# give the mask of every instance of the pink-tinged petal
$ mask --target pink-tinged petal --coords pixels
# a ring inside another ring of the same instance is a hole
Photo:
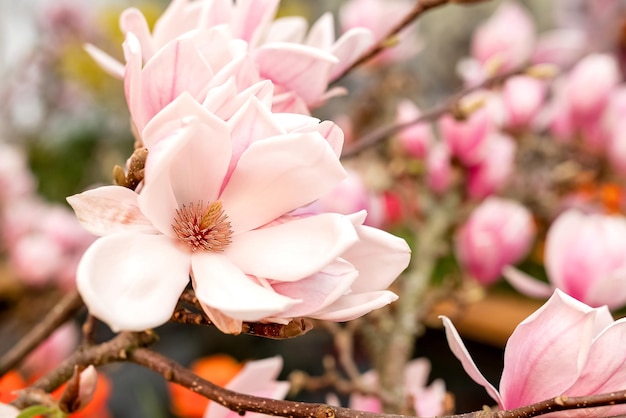
[[[408,363],[405,369],[405,387],[409,393],[413,393],[426,386],[431,369],[431,365],[428,359],[422,357],[413,360]]]
[[[444,381],[440,379],[436,379],[431,385],[423,389],[413,396],[414,402],[414,408],[418,416],[438,416],[443,414],[446,397],[446,390]]]
[[[138,131],[142,131],[147,121],[144,118],[142,88],[143,79],[142,68],[142,59],[141,44],[135,35],[129,32],[123,45],[126,64],[124,75],[124,82],[125,94],[131,117]]]
[[[309,46],[324,50],[329,50],[334,42],[335,40],[334,25],[332,13],[326,12],[312,25],[304,43]]]
[[[121,80],[124,76],[124,65],[111,56],[100,49],[91,44],[88,43],[84,45],[84,49],[101,68],[110,75]]]
[[[173,312],[179,297],[189,281],[190,255],[179,248],[171,238],[161,235],[152,235],[133,233],[119,233],[98,239],[85,253],[77,269],[77,287],[90,312],[110,326],[113,331],[141,331],[159,326],[168,321]]]
[[[333,67],[331,73],[331,80],[333,80],[341,74],[365,52],[374,44],[374,37],[372,32],[365,28],[352,28],[344,33],[334,44],[330,51],[334,56],[338,58],[338,62]]]
[[[132,7],[123,11],[120,17],[120,27],[123,33],[126,34],[132,32],[137,38],[142,47],[142,54],[144,62],[148,61],[155,51],[155,45],[150,32],[149,26],[143,14],[136,8]]]
[[[359,277],[352,286],[352,292],[365,292],[386,289],[410,263],[411,251],[405,240],[378,229],[363,225],[355,224],[355,228],[360,240],[341,255],[359,271]]]
[[[285,133],[285,131],[273,121],[273,116],[271,110],[255,97],[250,97],[248,101],[234,114],[228,122],[232,144],[232,160],[229,167],[229,173],[233,173],[232,172],[243,152],[255,141]]]
[[[547,283],[539,280],[509,265],[504,267],[501,274],[504,276],[508,283],[521,293],[528,296],[536,298],[547,298],[551,296],[553,292],[553,288]]]
[[[247,362],[244,367],[226,386],[226,388],[236,392],[255,396],[259,396],[274,399],[284,399],[289,390],[290,384],[287,382],[281,382],[276,380],[282,368],[283,363],[281,357],[277,356],[261,360]],[[214,402],[210,402],[203,418],[236,418],[238,414]],[[266,415],[252,413],[251,417],[255,418],[266,417]]]
[[[615,271],[603,280],[598,280],[591,283],[588,289],[584,302],[591,306],[596,307],[606,305],[611,309],[617,309],[626,305],[626,269],[622,268]]]
[[[339,322],[343,322],[353,320],[362,316],[376,309],[378,309],[391,303],[399,298],[395,293],[388,291],[380,291],[378,292],[356,293],[345,295],[335,302],[327,307],[309,316],[318,319]]]
[[[224,136],[228,135],[225,122],[210,112],[201,105],[187,92],[183,93],[166,106],[149,121],[142,133],[142,139],[144,144],[149,150],[154,147],[157,142],[165,137],[173,131],[188,125],[189,118],[197,118],[199,122],[210,127]]]
[[[230,144],[226,126],[217,119],[213,125],[204,124],[194,119],[177,135],[159,142],[159,146],[149,156],[146,164],[145,183],[138,200],[143,212],[162,233],[170,234],[175,211],[184,205],[188,207],[202,202],[206,204],[216,200],[230,159]]]
[[[296,44],[282,43],[276,43],[263,46],[253,52],[254,59],[258,66],[261,76],[269,79],[281,86],[296,93],[308,104],[316,103],[325,91],[327,87],[331,69],[337,63],[337,59],[330,53],[314,48]]]
[[[202,252],[195,252],[192,257],[192,266],[194,281],[194,287],[196,295],[203,304],[220,311],[231,318],[247,321],[259,321],[266,317],[274,315],[291,307],[298,301],[278,294],[271,289],[263,287],[244,274],[241,269],[237,266],[227,257],[222,254]]]
[[[341,260],[337,260],[326,267],[321,272],[317,273],[310,277],[294,282],[282,282],[271,285],[275,291],[280,294],[295,299],[299,299],[303,301],[279,315],[285,318],[307,316],[311,313],[325,308],[350,290],[350,287],[359,273],[354,268],[351,264]]]
[[[447,340],[451,350],[453,353],[461,363],[466,373],[478,384],[484,387],[489,395],[502,407],[504,406],[503,401],[499,393],[492,384],[489,383],[479,370],[470,355],[456,329],[450,319],[444,316],[438,316],[443,322]]]
[[[194,40],[190,38],[183,38],[168,44],[159,50],[146,64],[142,73],[143,78],[142,83],[142,101],[141,120],[144,125],[164,107],[185,91],[189,92],[196,100],[201,100],[206,91],[205,86],[213,76],[213,71],[196,46]],[[144,128],[138,124],[139,129]]]
[[[243,322],[242,320],[232,318],[224,314],[220,311],[216,309],[210,307],[205,304],[201,303],[202,308],[207,315],[212,324],[218,328],[222,332],[228,334],[234,334],[236,335],[241,333]],[[195,288],[195,281],[194,286]]]
[[[277,94],[273,97],[272,111],[276,113],[294,113],[308,115],[311,113],[307,105],[298,95],[291,91],[288,92]]]
[[[347,217],[337,214],[323,214],[304,218],[296,219],[273,226],[256,229],[233,237],[233,242],[226,248],[225,253],[243,272],[257,277],[281,281],[297,281],[319,272],[359,240],[352,225]]]
[[[346,177],[346,173],[333,151],[322,137],[316,133],[309,134],[290,134],[254,142],[241,156],[237,166],[233,172],[220,197],[236,234],[259,227],[297,208],[308,204],[329,192],[337,184]]]
[[[299,16],[289,16],[275,19],[271,25],[267,34],[264,38],[264,43],[285,42],[302,43],[304,40],[308,26],[307,20],[303,17]]]
[[[267,25],[275,16],[279,6],[280,0],[239,0],[236,5],[237,9],[235,13],[235,18],[231,25],[232,30],[235,37],[242,39],[248,42],[252,47],[256,46],[259,41],[259,37],[263,35],[264,30]]]
[[[331,121],[323,121],[318,124],[310,124],[307,126],[294,130],[294,133],[319,132],[327,141],[335,153],[338,158],[341,154],[344,142],[344,133],[338,125]]]
[[[67,200],[74,210],[79,221],[90,232],[99,236],[125,231],[132,231],[156,232],[152,224],[141,211],[138,204],[138,195],[133,191],[127,188],[119,186],[105,186],[68,197]]]
[[[548,276],[555,287],[563,288],[565,284],[564,277],[564,268],[567,263],[567,257],[568,249],[576,239],[584,220],[584,215],[576,210],[568,210],[560,215],[552,224],[549,229],[546,239],[545,258],[545,265]]]
[[[595,310],[565,294],[557,289],[549,300],[538,310],[518,325],[506,345],[504,360],[504,368],[500,384],[500,391],[504,408],[511,409],[527,405],[562,394],[567,389],[577,380],[587,359],[592,340],[596,314]]]

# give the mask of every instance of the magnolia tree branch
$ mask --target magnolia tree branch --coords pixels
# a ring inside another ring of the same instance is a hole
[[[336,76],[333,82],[337,81],[344,77],[353,70],[363,64],[371,60],[381,52],[393,44],[393,39],[396,35],[424,13],[429,10],[448,3],[451,0],[419,0],[408,14],[385,35],[377,44],[367,51],[341,73]]]
[[[523,66],[499,75],[488,78],[476,85],[465,88],[454,94],[444,103],[424,112],[418,117],[410,121],[402,123],[394,123],[376,129],[364,136],[342,152],[341,158],[343,159],[355,157],[363,151],[385,140],[390,136],[419,123],[427,123],[434,122],[442,116],[449,113],[460,116],[465,116],[459,107],[459,103],[461,99],[473,92],[500,84],[510,77],[528,72],[534,66]]]
[[[4,374],[15,367],[32,351],[55,331],[60,326],[75,315],[83,306],[82,300],[77,291],[72,291],[64,296],[40,322],[25,335],[22,339],[0,358],[0,376]]]

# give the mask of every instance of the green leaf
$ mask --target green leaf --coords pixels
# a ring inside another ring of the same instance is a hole
[[[36,405],[24,409],[18,414],[16,418],[32,418],[36,417],[40,415],[47,414],[51,412],[51,408],[43,405]]]

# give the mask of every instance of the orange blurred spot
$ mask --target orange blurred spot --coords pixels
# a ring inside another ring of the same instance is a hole
[[[621,212],[620,211],[621,204],[623,200],[623,191],[619,185],[613,183],[603,184],[600,188],[600,195],[603,205],[607,210],[607,212],[612,214]]]
[[[17,395],[12,392],[26,387],[26,383],[19,373],[18,371],[12,370],[3,375],[0,379],[0,403],[9,403],[16,399]]]
[[[191,369],[199,376],[219,386],[223,387],[239,373],[243,366],[230,356],[223,354],[218,354],[198,360],[191,365]],[[182,418],[202,418],[209,402],[206,398],[184,387],[177,384],[170,383],[168,386],[170,391],[172,408],[173,413]]]

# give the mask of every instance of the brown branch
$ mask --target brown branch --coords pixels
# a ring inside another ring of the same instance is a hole
[[[292,338],[303,335],[313,328],[312,322],[304,318],[295,318],[286,324],[247,322],[243,322],[241,332],[245,334],[258,336],[266,338],[279,340]],[[213,325],[209,318],[203,313],[198,313],[179,306],[174,312],[170,321],[179,323],[197,325],[203,325],[208,326]]]
[[[396,35],[424,13],[429,10],[445,4],[449,2],[449,0],[419,0],[408,14],[388,32],[386,36],[379,41],[376,45],[366,52],[340,74],[335,77],[333,83],[344,77],[353,70],[359,66],[371,60],[381,52],[389,47],[389,43]]]
[[[352,158],[364,150],[381,142],[390,136],[419,123],[433,122],[445,114],[451,113],[460,116],[459,101],[464,97],[471,93],[484,88],[489,88],[502,83],[507,78],[527,72],[531,67],[527,66],[523,66],[499,75],[491,77],[476,85],[463,89],[452,96],[443,104],[424,112],[418,117],[410,121],[398,124],[396,123],[381,127],[373,131],[356,142],[342,153],[341,158]]]
[[[50,393],[57,388],[70,379],[74,374],[76,366],[85,366],[92,365],[97,366],[119,361],[125,360],[132,351],[138,347],[146,346],[153,343],[158,339],[156,335],[150,331],[138,333],[124,332],[119,334],[111,340],[101,344],[93,346],[85,346],[81,347],[73,354],[52,371],[38,380],[28,388],[28,391],[35,390],[39,390]],[[32,400],[25,396],[19,396],[12,404],[18,408],[22,409],[27,406],[32,405]]]
[[[43,319],[0,359],[0,376],[17,366],[25,357],[56,330],[60,326],[79,311],[82,307],[83,303],[81,298],[77,291],[73,291],[64,296]]]

